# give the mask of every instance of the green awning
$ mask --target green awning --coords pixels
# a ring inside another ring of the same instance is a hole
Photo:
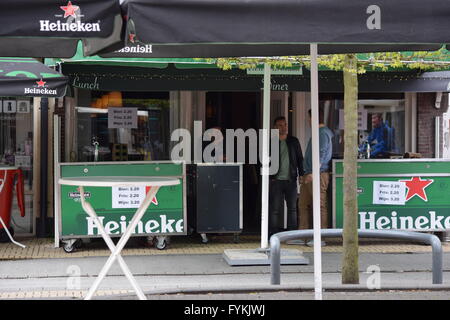
[[[72,58],[64,59],[45,59],[45,65],[54,65],[58,63],[71,64],[95,65],[118,66],[126,66],[163,69],[168,67],[169,64],[173,64],[177,69],[218,69],[217,65],[208,59],[202,58],[140,58],[122,57],[106,58],[98,56],[99,55],[87,57],[83,55],[82,45],[80,42],[76,53]],[[300,68],[299,66],[295,66],[286,69]]]
[[[97,56],[84,57],[82,50],[82,45],[80,42],[76,53],[72,58],[66,59],[46,59],[45,63],[48,65],[54,65],[58,63],[70,64],[97,65],[122,66],[153,68],[164,69],[171,63],[175,64],[176,67],[181,69],[202,68],[216,68],[216,65],[212,63],[207,63],[207,59],[177,58],[121,58],[117,57],[113,58],[104,58]]]

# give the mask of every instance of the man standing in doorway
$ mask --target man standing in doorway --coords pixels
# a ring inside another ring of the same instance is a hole
[[[327,192],[329,181],[329,165],[332,155],[332,141],[333,133],[324,123],[324,116],[323,111],[319,108],[319,137],[320,159],[320,200],[321,204],[320,208],[321,214],[321,228],[325,230],[328,226],[328,213]],[[313,203],[312,182],[313,178],[312,173],[312,152],[311,139],[310,139],[305,153],[304,166],[305,174],[301,180],[299,214],[299,229],[313,229],[313,214],[312,209]],[[311,123],[311,110],[308,111],[310,121]],[[306,244],[312,246],[313,244],[312,240]],[[325,246],[325,241],[321,243]]]
[[[297,229],[297,178],[303,175],[303,156],[300,144],[297,138],[292,136],[288,135],[288,126],[285,117],[277,117],[274,121],[274,128],[279,130],[279,168],[278,172],[270,177],[270,207],[269,232],[269,236],[275,233],[282,231],[282,220],[284,209],[284,201],[286,201],[287,209],[287,224],[288,230],[292,230]]]

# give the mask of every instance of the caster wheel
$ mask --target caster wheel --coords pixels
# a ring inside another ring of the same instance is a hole
[[[203,244],[207,244],[209,241],[205,233],[202,233],[201,236],[201,241]]]
[[[156,243],[156,248],[159,250],[163,250],[165,249],[167,245],[167,241],[164,239],[158,239]]]
[[[69,253],[74,252],[77,248],[81,247],[82,240],[80,239],[69,239],[71,240],[67,240],[63,241],[63,250],[67,253]]]
[[[64,244],[63,249],[66,253],[70,253],[74,251],[75,249],[74,245],[68,244]]]

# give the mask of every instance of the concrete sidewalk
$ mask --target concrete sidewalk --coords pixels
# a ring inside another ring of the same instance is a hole
[[[270,285],[270,266],[229,266],[220,254],[205,254],[126,256],[125,260],[146,294],[150,295],[176,293],[227,292],[256,292],[288,290],[314,290],[313,254],[309,251],[304,255],[311,260],[310,265],[302,266],[298,265],[282,266],[281,285]],[[105,262],[106,257],[84,257],[67,259],[63,258],[1,261],[0,266],[0,299],[81,299],[85,294]],[[370,291],[366,281],[374,274],[367,271],[369,266],[377,266],[380,271],[380,290],[445,290],[450,292],[450,253],[444,253],[444,283],[440,285],[432,285],[431,262],[431,253],[360,253],[360,285],[341,285],[341,253],[325,252],[322,259],[323,287],[326,291]],[[112,299],[135,298],[130,285],[116,263],[100,286],[96,299]]]
[[[270,285],[270,266],[229,266],[222,256],[225,249],[258,249],[261,241],[258,236],[240,236],[239,242],[234,242],[233,235],[208,235],[210,241],[206,244],[201,243],[201,237],[195,236],[173,237],[166,250],[159,250],[149,245],[141,238],[132,238],[121,253],[146,294],[150,295],[170,293],[232,292],[257,292],[287,290],[314,290],[314,281],[313,248],[302,245],[292,245],[282,244],[282,248],[298,249],[310,260],[310,265],[282,265],[281,270],[281,285]],[[65,253],[62,248],[55,248],[53,239],[32,238],[18,239],[28,247],[24,249],[9,243],[0,243],[0,299],[80,299],[85,295],[101,269],[110,253],[102,239],[89,242],[73,253]],[[342,244],[339,239],[327,239],[327,246],[323,247],[322,269],[323,273],[323,286],[325,290],[362,290],[369,291],[367,284],[373,274],[368,271],[368,267],[379,268],[381,289],[392,290],[406,289],[450,290],[450,243],[443,243],[444,259],[443,258],[444,280],[443,285],[432,285],[431,260],[431,247],[426,245],[360,239],[360,285],[341,286],[341,260]],[[129,283],[116,262],[101,284],[96,299],[136,298]]]
[[[203,244],[199,235],[196,236],[178,236],[172,237],[170,243],[165,250],[159,250],[145,242],[145,239],[132,237],[122,252],[123,256],[187,255],[196,254],[221,254],[227,249],[255,249],[260,247],[260,237],[251,235],[240,236],[238,242],[234,242],[233,235],[208,235],[209,241],[207,244]],[[110,252],[101,238],[93,240],[75,252],[69,253],[64,252],[63,247],[55,248],[54,239],[50,238],[15,238],[27,248],[21,248],[9,242],[5,243],[0,243],[0,260],[48,259],[64,258],[105,257],[109,256]],[[360,244],[359,249],[361,253],[431,253],[431,246],[414,243],[387,241],[360,239]],[[326,239],[327,245],[321,249],[325,253],[337,253],[342,252],[342,242],[338,239]],[[313,248],[303,245],[288,245],[283,243],[281,248],[297,249],[305,253],[313,252]],[[450,252],[450,243],[442,243],[444,252]]]

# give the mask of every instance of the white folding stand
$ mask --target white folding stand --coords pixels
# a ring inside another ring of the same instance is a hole
[[[8,229],[5,224],[2,218],[0,216],[0,221],[5,231],[13,244],[15,244],[23,248],[26,248],[26,246],[14,240]]]
[[[96,223],[105,242],[112,253],[105,264],[85,298],[85,300],[90,300],[96,291],[98,287],[117,258],[121,268],[135,291],[140,300],[147,300],[142,290],[139,286],[128,267],[120,254],[134,230],[161,186],[167,186],[176,185],[180,183],[178,179],[173,178],[147,177],[136,177],[128,176],[126,177],[85,177],[63,178],[59,179],[59,184],[77,186],[79,187],[80,197],[83,209]],[[111,187],[149,186],[151,187],[145,198],[137,210],[128,226],[116,246],[114,244],[110,236],[106,233],[93,208],[85,199],[84,194],[84,186]]]

